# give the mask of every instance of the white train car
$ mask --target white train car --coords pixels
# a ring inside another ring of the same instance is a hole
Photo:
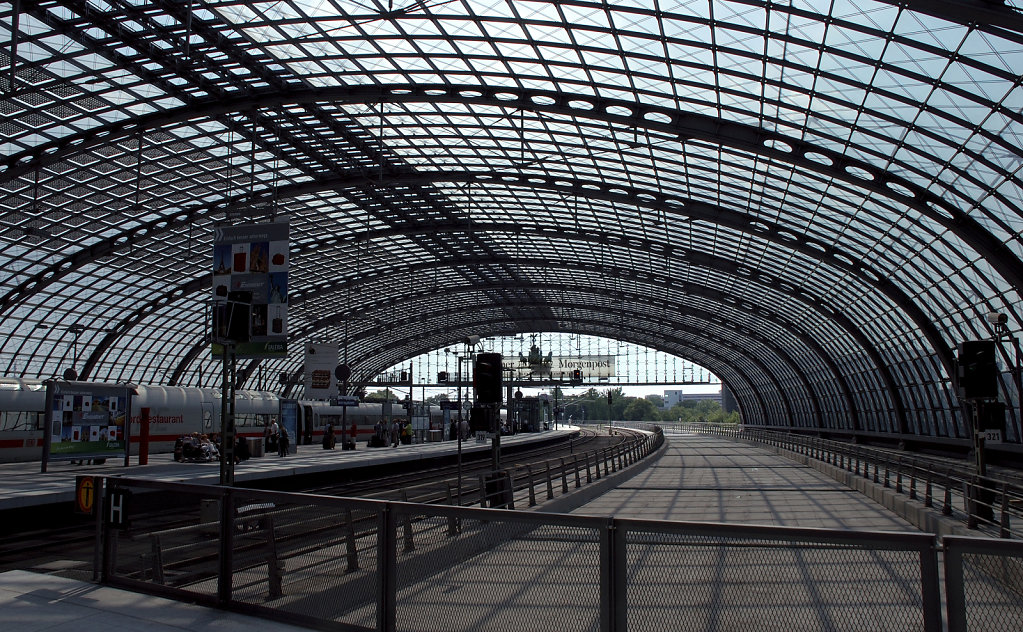
[[[219,389],[205,388],[139,385],[132,400],[130,453],[137,456],[141,437],[141,415],[143,407],[149,409],[149,450],[151,454],[173,452],[175,441],[181,436],[194,433],[211,435],[221,430],[221,393]],[[41,380],[0,377],[0,462],[39,461],[42,456],[46,384]],[[356,442],[364,446],[372,435],[377,422],[408,418],[407,411],[395,404],[388,415],[383,404],[365,402],[346,408],[331,405],[324,401],[298,401],[295,444],[321,444],[328,424],[333,427],[336,440],[340,445],[343,422],[349,430],[354,423],[357,430]],[[271,420],[281,414],[281,398],[272,392],[238,390],[235,399],[235,421],[237,433],[246,438],[264,437]],[[429,406],[429,428],[444,429],[443,437],[449,436],[443,422],[443,411],[437,406]],[[420,408],[417,412],[417,423],[425,414]]]
[[[46,387],[41,381],[12,378],[0,378],[0,462],[8,462],[41,460]]]
[[[344,407],[331,405],[325,401],[300,401],[299,406],[305,443],[321,443],[328,424],[333,428],[337,442],[340,446],[343,427],[346,434],[345,441],[349,440],[351,427],[354,425],[357,432],[356,442],[365,442],[372,433],[375,423],[389,419],[385,416],[385,407],[380,403],[361,403],[357,406]],[[396,411],[401,412],[400,408]]]
[[[172,452],[175,440],[185,434],[197,433],[210,435],[221,429],[221,394],[218,389],[154,386],[136,386],[137,394],[132,398],[131,423],[131,454],[137,454],[141,435],[141,414],[143,408],[149,408],[149,453]],[[0,378],[0,462],[39,461],[42,456],[46,385],[43,381],[13,378]],[[280,400],[277,395],[269,392],[240,390],[236,392],[235,405],[236,432],[246,437],[262,437],[264,428],[279,412]]]

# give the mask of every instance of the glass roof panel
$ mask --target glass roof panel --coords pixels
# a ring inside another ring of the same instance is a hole
[[[205,334],[208,253],[214,224],[290,216],[295,247],[293,332],[337,332],[338,318],[400,316],[400,328],[362,323],[358,355],[368,371],[401,360],[416,345],[451,340],[482,323],[498,332],[577,326],[611,332],[626,313],[660,344],[708,358],[736,380],[752,367],[789,366],[786,352],[815,369],[827,363],[808,339],[848,369],[851,388],[877,389],[878,356],[899,367],[906,348],[948,371],[947,349],[970,330],[964,305],[1012,306],[1020,300],[1022,243],[1020,38],[982,23],[962,24],[936,6],[803,0],[787,5],[714,1],[666,6],[651,2],[416,2],[389,12],[381,3],[214,1],[189,16],[182,8],[140,1],[132,14],[99,2],[84,17],[58,2],[25,8],[15,35],[10,18],[0,22],[0,36],[18,48],[2,61],[2,262],[0,327],[13,334],[0,344],[0,364],[13,371],[50,375],[68,361],[67,327],[84,319],[119,327],[114,336],[81,336],[97,376],[214,382],[210,358],[192,353]],[[675,324],[705,329],[698,345],[672,339]],[[731,328],[685,312],[728,312]],[[796,324],[823,315],[829,326],[797,334]],[[296,371],[302,360],[296,351],[273,366]],[[664,304],[626,307],[644,296],[664,296]],[[943,403],[947,384],[934,384],[929,400]],[[792,367],[779,383],[803,389]],[[416,320],[414,305],[437,307]],[[850,342],[849,328],[869,333]]]

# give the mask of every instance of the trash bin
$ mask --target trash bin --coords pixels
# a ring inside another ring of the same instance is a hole
[[[260,438],[246,438],[246,441],[249,451],[250,458],[263,457],[264,455],[264,441]]]
[[[486,506],[493,508],[497,508],[514,509],[513,487],[509,471],[490,472],[484,476],[484,491]]]
[[[428,442],[438,442],[443,440],[444,430],[428,430]]]

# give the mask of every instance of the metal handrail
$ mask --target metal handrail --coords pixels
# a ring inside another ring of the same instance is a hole
[[[689,423],[683,426],[688,429],[738,439],[755,441],[811,459],[848,469],[837,464],[854,463],[854,473],[862,471],[864,478],[872,478],[873,482],[918,501],[921,485],[923,489],[923,505],[932,507],[936,497],[941,496],[941,514],[957,519],[969,529],[983,529],[1001,538],[1023,538],[1023,486],[996,475],[980,476],[969,470],[967,466],[954,467],[910,454],[894,454],[888,450],[816,437],[762,429],[743,428],[736,424]]]

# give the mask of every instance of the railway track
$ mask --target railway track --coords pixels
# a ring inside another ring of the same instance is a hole
[[[491,471],[491,461],[487,460],[463,461],[460,476],[458,465],[435,466],[410,472],[334,482],[288,490],[321,495],[415,502],[471,505],[480,503],[483,476]],[[83,520],[69,520],[65,507],[62,514],[52,511],[50,516],[42,516],[40,524],[0,537],[0,571],[19,569],[61,574],[79,579],[91,579],[96,537],[90,524]],[[548,478],[547,488],[559,480],[565,494],[572,483],[570,471],[578,472],[584,463],[589,471],[599,456],[643,437],[642,432],[624,431],[611,435],[584,428],[578,436],[557,444],[529,449],[506,455],[502,461],[502,470],[510,473],[511,494],[521,492],[533,472]],[[187,530],[196,528],[196,518],[192,513],[166,502],[155,502],[152,507],[132,518],[132,529],[143,533],[155,529],[162,531]],[[312,530],[305,535],[315,534],[315,526],[296,521],[289,529]],[[196,561],[191,560],[183,563],[190,568]],[[281,546],[288,546],[286,536]]]

